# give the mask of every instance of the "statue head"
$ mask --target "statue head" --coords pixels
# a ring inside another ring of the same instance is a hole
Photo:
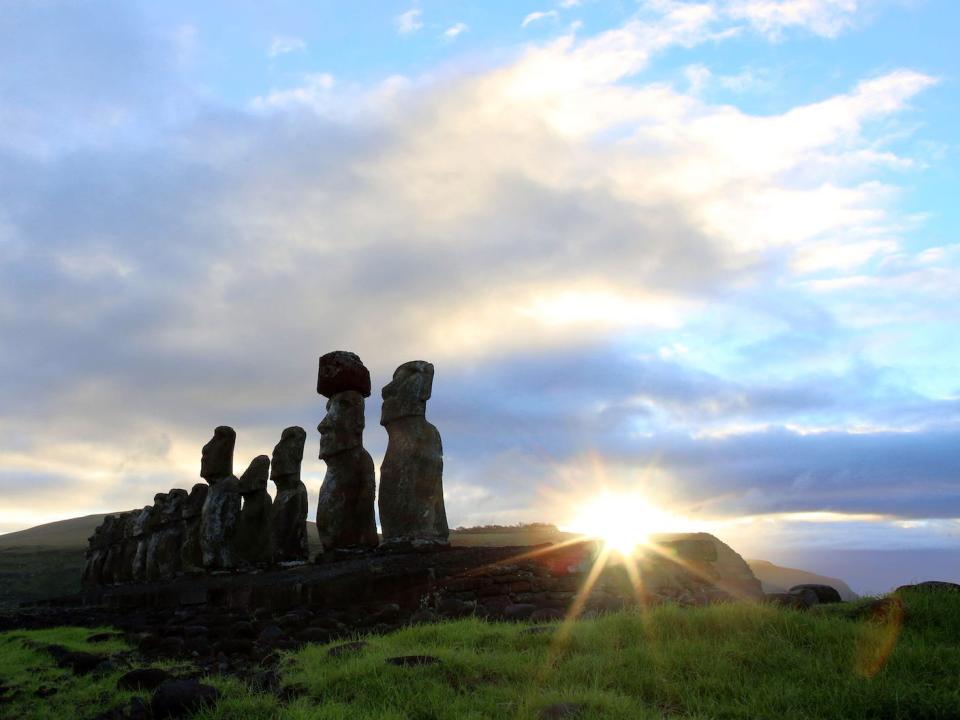
[[[181,519],[183,508],[188,497],[187,491],[180,489],[171,489],[162,503],[160,507],[161,520],[165,523],[175,521]]]
[[[254,458],[239,479],[238,487],[241,494],[251,493],[266,490],[269,475],[270,459],[267,455],[259,455]]]
[[[209,486],[204,483],[197,483],[192,488],[188,497],[183,503],[182,516],[185,518],[192,518],[201,516],[203,506],[209,490]]]
[[[284,430],[279,441],[273,450],[270,472],[270,479],[279,487],[294,484],[300,479],[300,471],[306,437],[304,429],[298,426],[291,426]]]
[[[320,458],[324,459],[362,445],[362,434],[365,426],[364,409],[364,398],[360,392],[350,390],[338,393],[329,399],[326,406],[327,413],[318,426],[321,435],[320,444]]]
[[[235,431],[227,426],[220,426],[215,429],[214,434],[210,441],[203,447],[201,461],[201,477],[210,482],[232,475],[233,471],[233,456],[236,437]]]
[[[385,425],[394,420],[404,417],[425,415],[426,403],[431,396],[434,368],[431,363],[424,361],[410,361],[399,366],[394,373],[392,381],[382,388],[383,403],[380,424]]]

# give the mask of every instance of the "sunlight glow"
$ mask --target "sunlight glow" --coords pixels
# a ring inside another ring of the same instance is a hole
[[[685,523],[682,519],[652,504],[638,493],[621,493],[604,491],[581,508],[569,526],[571,531],[602,539],[607,547],[618,552],[625,557],[633,554],[638,547],[648,544],[652,534],[680,531]]]

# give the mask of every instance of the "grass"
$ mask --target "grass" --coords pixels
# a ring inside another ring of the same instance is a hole
[[[647,611],[635,609],[575,623],[567,636],[557,628],[546,634],[523,633],[527,626],[488,623],[475,619],[413,627],[388,635],[365,638],[368,647],[354,654],[331,658],[327,646],[312,645],[286,657],[281,667],[284,686],[300,691],[298,699],[284,706],[272,695],[256,695],[235,679],[213,679],[224,695],[217,706],[196,716],[202,720],[273,718],[304,720],[438,720],[448,718],[535,718],[547,705],[564,702],[582,705],[581,718],[773,719],[926,720],[960,718],[960,593],[912,593],[905,593],[906,621],[901,627],[894,612],[880,620],[860,619],[858,611],[867,601],[819,608],[806,612],[743,604],[691,609],[666,606]],[[82,641],[92,630],[62,629],[0,634],[0,677],[5,684],[61,682],[59,700],[86,709],[63,717],[90,717],[99,697],[109,708],[127,697],[114,691],[116,677],[76,678],[55,668],[47,655],[24,647],[24,641],[55,642],[77,649],[106,650],[105,646],[86,647]],[[400,655],[433,655],[440,663],[415,667],[392,667],[384,659]],[[31,712],[27,705],[0,705],[0,717],[59,717]]]

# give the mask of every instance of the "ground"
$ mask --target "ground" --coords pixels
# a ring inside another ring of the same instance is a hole
[[[269,659],[282,687],[270,692],[258,692],[234,678],[213,676],[203,679],[221,689],[220,703],[195,716],[204,720],[242,718],[397,720],[401,719],[578,717],[582,718],[773,719],[957,720],[960,711],[960,592],[907,592],[876,610],[869,599],[800,611],[743,603],[697,608],[663,606],[646,610],[636,608],[566,625],[493,624],[476,619],[410,627],[388,635],[364,637],[362,648],[331,656],[330,645],[314,644]],[[40,631],[13,631],[0,635],[0,718],[90,718],[103,710],[127,702],[131,694],[116,691],[116,679],[139,660],[122,639],[90,644],[91,629],[62,628]],[[115,658],[102,672],[78,677],[59,667],[44,647],[54,643]],[[386,659],[404,656],[427,656],[432,664],[392,665]],[[36,697],[41,686],[56,690],[46,698]],[[189,666],[172,667],[173,672],[190,674]]]

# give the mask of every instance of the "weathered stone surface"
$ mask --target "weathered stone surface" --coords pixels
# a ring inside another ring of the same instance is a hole
[[[178,718],[185,717],[196,712],[205,706],[211,706],[217,701],[219,694],[215,687],[199,683],[197,680],[168,680],[162,683],[155,691],[151,701],[151,709],[155,718]]]
[[[347,391],[354,391],[359,393],[364,397],[369,397],[371,390],[370,374],[357,355],[346,351],[333,351],[320,357],[318,373],[317,392],[326,397],[330,398],[339,393]]]
[[[415,539],[447,540],[449,532],[445,511],[442,482],[443,461],[440,433],[425,418],[426,403],[431,395],[434,369],[432,364],[422,361],[410,361],[398,367],[391,382],[383,388],[381,422],[388,432],[388,446],[381,467],[379,505],[381,525],[385,541],[398,542]]]
[[[805,610],[812,606],[805,595],[786,593],[769,593],[765,595],[764,602],[775,605],[801,610]]]
[[[183,531],[181,553],[181,567],[184,572],[200,572],[203,567],[203,561],[200,538],[201,519],[202,511],[210,487],[204,483],[198,483],[193,486],[182,510],[183,524]]]
[[[356,547],[377,547],[379,539],[377,534],[374,509],[375,489],[375,471],[372,459],[362,445],[362,435],[364,427],[364,399],[358,391],[344,391],[332,396],[327,403],[327,414],[317,427],[321,434],[320,457],[327,463],[327,470],[320,491],[316,520],[323,551]]]
[[[907,591],[936,592],[960,592],[960,584],[944,581],[925,581],[920,583],[900,586],[896,589],[896,592]]]
[[[91,672],[107,658],[104,655],[89,653],[81,651],[73,651],[62,655],[57,661],[57,666],[65,668],[70,668],[74,674],[80,675],[84,675]]]
[[[146,580],[146,570],[147,552],[149,544],[150,536],[159,522],[159,511],[155,510],[154,505],[148,505],[138,512],[133,522],[133,539],[136,543],[136,548],[131,569],[132,579],[137,582]]]
[[[360,651],[367,647],[367,642],[363,641],[354,641],[331,647],[327,652],[328,656],[333,657],[339,657],[352,654]]]
[[[309,556],[308,539],[305,525],[308,509],[308,498],[306,488],[300,477],[306,434],[302,427],[294,426],[285,429],[273,451],[270,470],[270,479],[275,483],[277,492],[272,505],[271,526],[274,560],[278,562],[307,560]]]
[[[253,459],[247,469],[241,476],[238,483],[240,493],[242,497],[242,507],[238,523],[236,538],[236,547],[240,562],[252,565],[269,564],[273,558],[271,525],[272,501],[267,491],[270,463],[270,458],[265,455],[260,455]]]
[[[212,438],[202,449],[200,476],[212,484],[221,478],[232,476],[233,472],[233,459],[236,437],[235,431],[230,426],[218,426],[215,430]]]
[[[242,502],[238,479],[232,474],[233,464],[233,452],[236,435],[232,428],[221,426],[215,429],[214,437],[204,446],[201,461],[201,475],[208,483],[210,487],[203,506],[201,519],[200,538],[203,566],[208,569],[229,568],[237,567],[239,560],[235,547],[237,530]]]
[[[89,539],[86,561],[81,578],[83,586],[94,586],[102,584],[112,584],[133,580],[133,561],[136,554],[137,541],[134,537],[134,526],[137,514],[135,510],[119,514],[107,516]]]
[[[155,690],[161,683],[174,678],[169,672],[160,668],[149,667],[147,668],[138,668],[130,671],[121,676],[116,683],[119,690]]]
[[[169,579],[179,572],[181,565],[181,549],[183,533],[182,518],[182,510],[188,498],[187,491],[180,489],[172,489],[167,493],[156,496],[161,500],[155,507],[157,514],[157,523],[148,541],[145,572],[147,580]]]
[[[842,602],[842,598],[837,590],[831,586],[820,584],[800,584],[790,588],[790,594],[809,597],[813,600],[810,604],[820,604],[837,603]]]

